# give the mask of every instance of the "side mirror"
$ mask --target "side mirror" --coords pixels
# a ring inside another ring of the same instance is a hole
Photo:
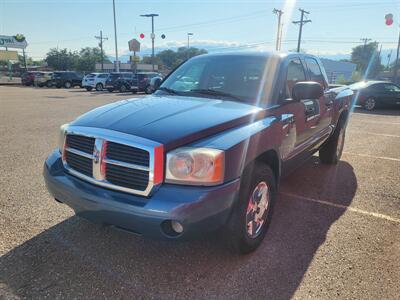
[[[292,99],[296,101],[298,101],[308,99],[319,99],[324,93],[323,87],[319,84],[320,83],[310,81],[308,82],[297,82],[294,86],[292,90]]]

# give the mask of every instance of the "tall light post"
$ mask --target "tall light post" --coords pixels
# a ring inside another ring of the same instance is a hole
[[[139,15],[142,17],[151,17],[152,31],[151,35],[152,43],[152,68],[153,72],[155,70],[154,65],[154,42],[155,38],[154,29],[154,17],[160,16],[157,14],[145,14],[143,15]]]
[[[191,58],[189,57],[190,41],[190,36],[192,36],[195,34],[191,33],[187,33],[187,59]]]
[[[113,10],[114,22],[114,26],[115,44],[115,57],[116,55],[115,68],[116,72],[119,72],[119,62],[118,57],[117,40],[117,35],[116,22],[115,5],[115,0],[113,0]]]

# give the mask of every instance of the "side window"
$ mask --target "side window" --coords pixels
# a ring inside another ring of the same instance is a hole
[[[289,62],[287,72],[285,88],[285,97],[287,98],[291,98],[291,93],[294,86],[297,82],[301,81],[305,81],[306,79],[303,66],[300,60],[298,59],[294,59]]]
[[[311,81],[314,81],[320,83],[326,89],[324,77],[318,63],[315,59],[311,58],[306,58],[305,60],[308,68],[310,79],[311,77]]]
[[[383,87],[384,91],[389,92],[400,92],[400,88],[393,84],[384,84]]]

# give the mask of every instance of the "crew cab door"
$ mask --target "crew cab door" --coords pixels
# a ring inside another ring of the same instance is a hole
[[[317,99],[312,99],[318,102],[319,110],[318,114],[315,115],[315,122],[313,130],[314,134],[319,132],[321,133],[324,131],[329,131],[333,115],[333,94],[329,92],[328,84],[326,74],[322,71],[324,70],[321,66],[320,62],[313,57],[305,57],[305,64],[307,67],[308,76],[308,80],[312,81],[317,82],[322,86],[324,90],[324,94],[321,98]]]
[[[312,139],[317,121],[317,117],[319,114],[319,100],[310,99],[299,101],[292,100],[292,89],[297,82],[303,81],[307,81],[304,65],[299,58],[291,58],[284,65],[283,85],[281,89],[280,96],[279,107],[277,111],[280,115],[283,133],[281,150],[281,157],[283,161],[289,160],[302,152],[310,139]]]

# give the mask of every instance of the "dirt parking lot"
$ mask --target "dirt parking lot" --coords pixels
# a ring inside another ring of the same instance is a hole
[[[142,298],[169,299],[173,298],[208,299],[212,298],[259,299],[333,299],[399,299],[400,287],[400,111],[386,110],[369,113],[356,109],[348,128],[344,153],[341,162],[335,167],[322,166],[315,157],[283,181],[270,231],[262,245],[255,253],[247,256],[236,256],[227,252],[216,235],[196,241],[178,243],[153,241],[96,225],[75,217],[71,209],[54,201],[47,192],[42,176],[42,166],[46,157],[57,144],[59,126],[96,106],[141,95],[87,92],[81,89],[48,89],[0,86],[0,299],[37,298],[88,298],[92,299],[111,298],[137,299]]]

